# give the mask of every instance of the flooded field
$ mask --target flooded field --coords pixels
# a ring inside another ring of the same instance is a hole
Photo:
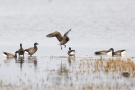
[[[22,0],[24,1],[16,0],[0,0],[0,52],[4,52],[15,53],[15,51],[19,49],[19,44],[22,43],[23,48],[26,49],[33,46],[35,42],[39,43],[37,52],[33,55],[35,57],[29,58],[26,54],[24,59],[22,58],[12,59],[8,60],[3,58],[3,56],[0,56],[0,90],[60,90],[135,90],[135,62],[134,64],[135,50],[134,48],[135,44],[135,7],[135,0]],[[62,35],[71,28],[71,31],[68,36],[69,36],[70,40],[66,45],[67,47],[62,50],[60,48],[57,44],[59,43],[56,38],[47,38],[46,35],[52,32],[57,31],[61,32]],[[102,57],[93,55],[95,51],[105,50],[109,50],[110,48],[114,48],[114,51],[125,49],[127,50],[125,56],[119,57],[104,56]],[[76,51],[76,57],[68,57],[67,53],[69,46]]]
[[[61,57],[52,56],[48,57],[26,57],[25,59],[19,58],[15,60],[15,59],[0,61],[0,88],[3,90],[38,90],[44,90],[42,89],[51,90],[101,90],[134,90],[135,88],[135,64],[132,59],[118,58],[119,57],[110,58],[112,57],[108,58],[99,57],[95,58],[87,57],[88,58],[82,57],[75,57],[77,58],[71,57]],[[124,71],[129,73],[129,75],[123,75]]]

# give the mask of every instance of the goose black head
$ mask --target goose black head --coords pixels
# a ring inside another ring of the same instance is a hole
[[[22,43],[20,43],[20,46],[22,46]]]
[[[17,53],[18,53],[18,51],[14,52]]]
[[[20,43],[20,48],[22,48],[22,43]]]
[[[69,41],[70,40],[69,37],[66,37],[66,41]]]
[[[36,41],[34,44],[35,45],[39,45]]]
[[[110,48],[109,51],[114,51],[114,49],[112,48]]]
[[[112,51],[112,56],[114,56],[114,49],[112,48],[110,48],[109,51]]]

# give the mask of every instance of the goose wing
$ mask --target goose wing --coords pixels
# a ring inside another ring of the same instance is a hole
[[[9,57],[14,57],[14,55],[10,53],[4,52],[3,53]]]
[[[114,53],[114,54],[119,55],[124,51],[126,50],[119,50],[115,52]]]
[[[15,52],[22,54],[24,53],[24,49],[22,48],[17,51]]]
[[[32,47],[24,50],[31,54],[35,53],[37,51],[33,48],[35,47]]]
[[[110,51],[108,50],[104,50],[100,51],[96,51],[95,54],[106,54]]]
[[[67,37],[68,33],[72,30],[71,29],[67,31],[64,35],[64,37]]]
[[[68,53],[68,55],[75,55],[76,51],[75,53],[75,50],[69,50]]]
[[[55,37],[60,41],[62,41],[63,38],[60,32],[56,31],[52,33],[51,33],[45,36],[48,37]]]

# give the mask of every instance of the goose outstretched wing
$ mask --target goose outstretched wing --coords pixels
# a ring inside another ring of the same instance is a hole
[[[60,41],[62,41],[63,38],[60,32],[56,31],[52,33],[51,33],[45,36],[48,37],[55,37]]]
[[[67,31],[64,35],[64,37],[67,37],[68,33],[72,30],[71,29]]]

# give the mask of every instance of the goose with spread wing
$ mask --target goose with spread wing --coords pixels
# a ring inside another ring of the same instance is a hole
[[[67,31],[64,35],[63,37],[60,32],[56,31],[45,36],[48,37],[56,37],[60,43],[57,45],[60,45],[61,47],[61,51],[62,49],[62,45],[64,45],[66,48],[66,45],[65,44],[70,40],[68,36],[68,34],[71,30],[71,29]]]

